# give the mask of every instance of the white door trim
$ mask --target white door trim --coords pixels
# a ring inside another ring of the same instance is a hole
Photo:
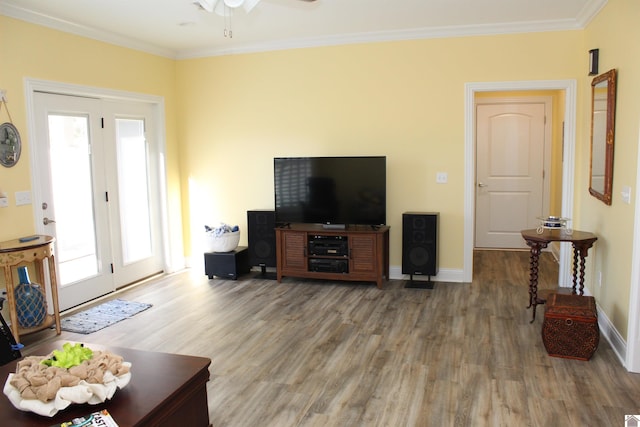
[[[35,123],[34,96],[35,92],[46,92],[59,94],[125,101],[145,102],[153,105],[154,122],[157,126],[155,130],[157,137],[160,160],[159,169],[161,180],[159,184],[161,205],[162,238],[164,251],[163,256],[164,270],[168,273],[176,271],[184,266],[184,259],[178,259],[174,254],[176,249],[181,248],[181,242],[173,242],[168,229],[168,198],[166,178],[166,151],[164,98],[159,96],[87,86],[29,78],[24,79],[28,134],[31,138],[36,134]],[[35,223],[36,233],[45,234],[42,223],[43,217],[42,210],[35,203],[32,207]],[[37,156],[29,155],[31,170],[35,171],[39,166]],[[42,196],[38,186],[32,186],[33,200],[41,200]]]
[[[628,327],[625,364],[627,369],[632,372],[640,372],[640,268],[640,206],[639,202],[640,198],[640,167],[637,171],[635,200],[634,203],[634,227],[631,263],[631,274]],[[640,140],[639,138],[638,161],[640,165]]]
[[[473,275],[473,265],[475,198],[475,92],[538,90],[564,90],[565,96],[565,115],[563,159],[562,200],[562,216],[572,218],[573,213],[575,156],[576,108],[577,84],[576,80],[544,80],[540,81],[483,82],[465,83],[465,172],[464,205],[463,281],[471,283]],[[559,260],[559,286],[572,286],[571,269],[571,251],[565,245],[561,245]]]

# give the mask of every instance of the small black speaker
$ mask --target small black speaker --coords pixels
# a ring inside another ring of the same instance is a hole
[[[238,276],[249,272],[250,269],[248,263],[248,252],[246,247],[239,246],[234,250],[229,252],[219,253],[204,253],[205,265],[205,273],[211,280],[214,276],[236,280]]]
[[[438,271],[438,233],[439,213],[405,212],[403,216],[402,274],[417,275],[424,275],[429,276],[429,282],[431,277],[437,275]]]
[[[275,212],[267,210],[252,210],[247,212],[248,234],[249,260],[250,266],[272,267],[276,267],[275,219]]]

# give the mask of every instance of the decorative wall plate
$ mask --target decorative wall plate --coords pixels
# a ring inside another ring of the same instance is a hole
[[[0,125],[0,164],[6,167],[12,167],[18,162],[21,152],[21,141],[19,133],[16,127],[11,123],[6,122]]]

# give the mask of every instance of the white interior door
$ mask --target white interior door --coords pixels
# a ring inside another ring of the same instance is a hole
[[[42,215],[36,215],[39,230],[57,238],[56,251],[60,305],[63,310],[111,292],[123,285],[162,271],[160,228],[155,184],[157,171],[153,166],[145,132],[150,116],[144,105],[132,105],[91,98],[43,93],[34,93],[34,118],[35,124],[34,155],[38,157],[33,181],[38,185],[39,200],[33,200]]]
[[[539,223],[538,218],[548,211],[549,199],[549,176],[544,171],[549,169],[550,155],[550,131],[545,119],[547,106],[545,102],[512,102],[508,103],[478,104],[476,108],[476,227],[475,246],[479,248],[527,248],[520,233],[524,229],[535,228]]]

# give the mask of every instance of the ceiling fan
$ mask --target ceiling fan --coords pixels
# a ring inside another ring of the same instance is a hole
[[[205,10],[209,12],[214,12],[220,16],[224,16],[228,14],[228,9],[232,10],[241,7],[248,13],[261,1],[259,0],[196,0],[196,3]],[[300,0],[298,1],[313,2],[317,0]]]

